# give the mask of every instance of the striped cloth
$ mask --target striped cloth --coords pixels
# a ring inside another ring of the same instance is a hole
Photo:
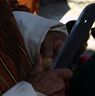
[[[15,84],[19,81],[23,79],[24,80],[28,76],[31,71],[32,67],[32,65],[29,58],[28,57],[28,53],[27,55],[26,49],[24,45],[23,38],[22,38],[17,25],[13,16],[10,7],[9,9],[9,5],[8,0],[0,0],[0,91],[3,92],[4,92]]]

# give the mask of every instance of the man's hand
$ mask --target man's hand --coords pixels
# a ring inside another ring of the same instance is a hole
[[[37,59],[37,63],[35,67],[34,66],[34,71],[33,71],[28,79],[28,83],[29,82],[32,84],[36,91],[38,91],[44,93],[44,94],[54,96],[55,93],[55,96],[56,96],[59,94],[62,94],[58,96],[64,96],[63,94],[66,94],[64,93],[65,91],[65,85],[64,80],[67,81],[71,79],[69,78],[71,78],[73,74],[71,70],[67,68],[61,69],[53,69],[46,71],[44,71],[43,63],[43,59],[42,58],[40,54]]]
[[[65,85],[63,80],[67,80],[66,81],[70,79],[72,77],[73,73],[68,69],[57,69],[55,70],[51,70],[44,72],[35,73],[31,74],[32,75],[28,78],[28,82],[30,82],[33,86],[35,90],[43,93],[47,95],[51,95],[55,93],[55,94],[59,94],[55,92],[59,92],[61,89],[64,93],[65,91]]]

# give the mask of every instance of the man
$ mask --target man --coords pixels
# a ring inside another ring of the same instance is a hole
[[[20,29],[20,31],[25,41],[26,47],[29,54],[32,62],[33,62],[33,64],[37,63],[35,62],[37,57],[38,57],[38,55],[43,57],[44,59],[49,58],[53,59],[57,55],[58,51],[61,47],[65,40],[67,39],[68,35],[66,28],[66,26],[62,24],[57,21],[50,20],[42,17],[33,15],[32,13],[19,11],[14,11],[13,13],[15,17],[17,22]]]
[[[1,94],[3,93],[16,84],[20,81],[24,80],[31,83],[36,91],[41,92],[47,95],[54,96],[64,96],[65,94],[65,85],[63,80],[68,81],[72,76],[72,72],[68,69],[54,69],[46,71],[43,71],[43,66],[41,67],[41,65],[39,62],[37,66],[33,68],[34,65],[31,62],[29,58],[28,54],[24,45],[23,39],[21,33],[20,35],[19,29],[16,23],[12,13],[9,7],[8,2],[7,0],[0,0],[0,20],[0,31],[1,29],[0,36],[0,78],[3,78],[1,79],[0,80],[0,88]],[[41,70],[39,69],[38,68],[40,68],[42,69]],[[41,58],[40,61],[38,61],[41,62]],[[21,32],[21,29],[20,30]],[[24,35],[23,36],[24,38]]]

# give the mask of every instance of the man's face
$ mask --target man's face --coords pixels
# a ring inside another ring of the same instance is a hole
[[[41,53],[44,59],[45,58],[52,58],[56,57],[56,56],[59,51],[61,47],[64,43],[67,37],[63,32],[63,34],[59,32],[49,32],[45,38],[44,42],[42,44],[41,49]]]
[[[44,63],[45,64],[47,64],[47,61],[49,63],[53,61],[57,55],[60,49],[64,43],[67,37],[68,36],[63,33],[57,32],[49,32],[46,36],[43,43],[42,44],[41,48],[40,53],[42,56]]]

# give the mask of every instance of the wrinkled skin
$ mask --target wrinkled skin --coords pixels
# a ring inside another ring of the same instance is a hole
[[[60,49],[64,43],[67,38],[67,35],[63,33],[55,31],[51,32],[53,31],[49,31],[45,38],[43,43],[42,44],[40,53],[40,57],[41,55],[43,60],[43,64],[46,70],[47,69],[48,69],[52,66],[52,63],[53,61],[56,57]],[[50,67],[48,68],[46,67]]]
[[[59,50],[65,41],[67,37],[67,35],[63,33],[55,31],[54,32],[50,31],[49,31],[46,36],[42,44],[41,49],[41,55],[45,58],[54,58],[57,54]]]
[[[72,71],[66,68],[64,69],[54,69],[46,71],[43,71],[44,69],[42,64],[41,57],[39,58],[40,62],[40,63],[37,64],[37,67],[35,67],[34,71],[33,71],[28,79],[28,83],[29,81],[33,86],[36,91],[41,92],[48,96],[65,96],[66,86],[65,82],[69,82],[70,79],[73,75]]]
[[[49,58],[49,60],[53,60],[54,59],[58,52],[58,51],[65,40],[67,38],[61,35],[63,34],[60,35],[55,33],[48,35],[47,36],[44,41],[43,47],[47,49],[43,49],[42,47],[41,52],[37,57],[36,64],[35,68],[34,66],[34,71],[33,71],[28,79],[28,82],[32,83],[32,84],[34,87],[36,91],[41,92],[47,95],[48,96],[65,96],[65,91],[67,90],[66,85],[65,81],[66,82],[68,82],[71,78],[73,75],[72,71],[71,70],[67,68],[61,69],[53,69],[49,68],[52,66],[49,66],[49,67],[46,71],[46,68],[44,68],[48,66],[45,66],[44,67],[46,61],[45,60]],[[54,52],[56,52],[56,55],[55,54]]]
[[[68,82],[73,75],[72,71],[66,68],[64,69],[51,69],[49,65],[48,71],[47,69],[46,71],[44,66],[45,64],[46,61],[47,63],[46,59],[48,59],[52,61],[54,59],[58,52],[61,46],[64,42],[66,38],[66,37],[63,38],[61,34],[59,37],[59,35],[55,33],[56,34],[47,35],[47,36],[44,41],[42,45],[44,47],[41,50],[40,54],[37,56],[37,60],[35,61],[37,61],[35,65],[36,65],[32,71],[30,75],[27,79],[27,81],[31,83],[35,89],[35,90],[43,93],[47,95],[48,96],[65,96],[66,86],[65,82]],[[28,0],[21,0],[21,1],[25,1],[24,2],[20,2],[20,0],[18,1],[21,3],[24,3],[22,4],[23,6],[25,2],[26,3],[29,4],[26,1]],[[57,38],[54,38],[55,37]]]

